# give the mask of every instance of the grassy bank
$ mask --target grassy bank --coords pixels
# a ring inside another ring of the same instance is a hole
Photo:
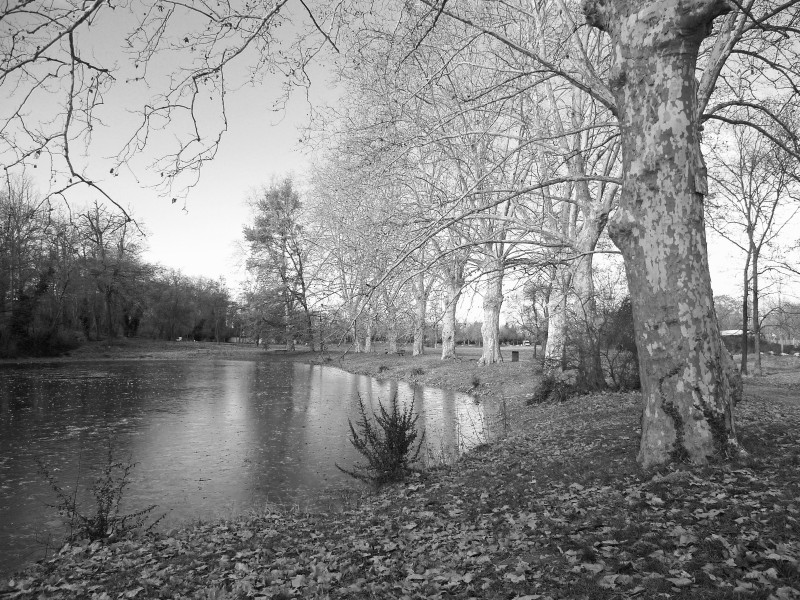
[[[87,342],[74,349],[54,357],[24,357],[9,359],[0,359],[0,364],[41,363],[105,360],[151,360],[198,359],[211,358],[241,360],[255,360],[264,358],[265,351],[252,345],[205,342],[182,342],[133,338],[114,338],[106,340]]]
[[[635,463],[638,442],[639,400],[636,394],[603,394],[529,408],[519,401],[515,434],[467,455],[451,467],[439,469],[373,495],[350,498],[344,510],[308,514],[278,506],[239,519],[196,525],[156,536],[74,546],[9,581],[0,581],[0,597],[95,598],[597,598],[800,598],[800,401],[800,380],[796,366],[788,365],[773,376],[748,382],[746,400],[735,409],[740,435],[748,456],[699,468],[676,467],[643,473]],[[435,356],[418,359],[385,355],[359,356],[333,354],[328,358],[308,355],[294,356],[382,377],[411,379],[425,384],[511,397],[527,394],[533,363],[529,360],[480,369],[470,360],[440,362]]]
[[[356,354],[349,352],[334,351],[321,354],[308,354],[303,357],[304,361],[333,366],[350,372],[363,374],[382,379],[402,380],[422,385],[454,390],[480,397],[530,398],[537,381],[538,364],[530,347],[508,347],[503,350],[504,362],[481,367],[477,362],[481,355],[481,348],[471,347],[459,347],[457,359],[441,360],[439,348],[426,348],[425,355],[414,357],[408,352],[401,356],[387,354],[380,344],[375,352]],[[519,360],[515,363],[511,361],[512,352],[517,352]]]

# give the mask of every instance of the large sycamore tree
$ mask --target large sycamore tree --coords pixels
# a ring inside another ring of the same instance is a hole
[[[585,0],[584,9],[588,23],[610,35],[613,60],[608,80],[621,130],[623,183],[618,208],[609,222],[610,235],[623,254],[633,307],[645,405],[639,459],[644,466],[665,462],[671,458],[702,462],[712,455],[739,450],[731,408],[739,386],[729,354],[721,341],[713,304],[705,231],[703,200],[707,192],[707,176],[700,149],[700,126],[696,76],[699,49],[715,18],[729,11],[728,5],[720,0],[687,0],[681,1]]]

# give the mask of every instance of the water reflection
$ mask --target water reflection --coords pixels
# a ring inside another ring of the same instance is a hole
[[[128,496],[128,511],[154,504],[167,513],[166,524],[230,515],[273,501],[309,503],[323,487],[352,485],[352,480],[335,468],[335,462],[348,467],[359,459],[348,440],[348,419],[358,419],[358,395],[370,409],[396,396],[403,407],[412,401],[426,430],[427,454],[435,458],[460,453],[488,437],[484,407],[463,394],[352,375],[334,368],[282,362],[188,361],[134,361],[0,367],[0,572],[5,572],[42,553],[47,538],[58,539],[58,518],[46,504],[54,501],[50,491],[37,473],[34,458],[42,458],[63,485],[91,480],[90,472],[103,464],[106,438],[113,438],[118,457],[138,462]]]

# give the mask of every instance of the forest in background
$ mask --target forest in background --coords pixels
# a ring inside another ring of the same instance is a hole
[[[165,339],[185,338],[222,341],[231,335],[233,319],[231,295],[224,282],[184,276],[178,271],[145,262],[141,257],[144,239],[136,224],[117,212],[97,203],[82,209],[65,207],[41,196],[26,179],[14,179],[0,193],[0,295],[3,303],[0,313],[0,357],[54,355],[65,352],[88,340],[138,336]]]

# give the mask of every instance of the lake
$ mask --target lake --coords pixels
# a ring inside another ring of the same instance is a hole
[[[106,361],[0,366],[0,573],[6,573],[59,547],[65,530],[54,508],[55,496],[37,470],[35,459],[41,459],[61,486],[90,488],[96,471],[105,463],[110,438],[117,459],[136,463],[125,498],[125,513],[157,503],[155,514],[166,514],[162,528],[186,522],[233,516],[264,507],[268,502],[295,503],[302,507],[317,508],[336,494],[319,494],[324,490],[352,488],[355,482],[336,468],[335,463],[349,467],[359,458],[349,441],[348,419],[358,420],[358,395],[370,409],[396,395],[403,405],[413,400],[426,434],[427,456],[434,461],[454,456],[488,439],[489,433],[483,406],[464,394],[353,375],[335,368],[265,359],[261,361]]]

